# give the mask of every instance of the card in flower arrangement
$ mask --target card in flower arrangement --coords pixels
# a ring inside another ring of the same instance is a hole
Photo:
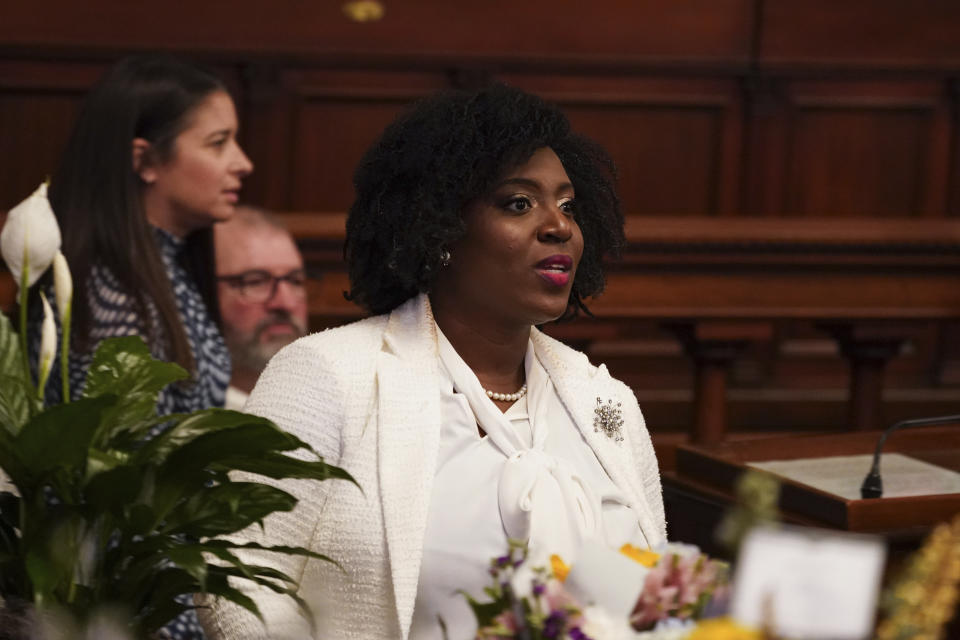
[[[804,528],[760,528],[749,533],[741,549],[734,584],[731,611],[735,618],[745,623],[771,629],[779,636],[791,638],[831,638],[838,640],[866,638],[871,634],[885,558],[885,547],[879,538]]]

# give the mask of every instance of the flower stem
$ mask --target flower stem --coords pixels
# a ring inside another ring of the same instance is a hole
[[[20,318],[19,335],[21,346],[22,361],[24,370],[24,381],[31,393],[35,391],[29,361],[28,340],[27,336],[28,300],[29,291],[28,286],[29,268],[25,249],[24,261],[19,289],[19,312]],[[31,407],[33,403],[29,403]]]
[[[67,307],[63,316],[64,320],[61,327],[62,333],[61,362],[62,394],[62,402],[67,403],[71,402],[69,382],[69,363],[70,341],[70,334],[72,310],[72,303],[68,303]]]

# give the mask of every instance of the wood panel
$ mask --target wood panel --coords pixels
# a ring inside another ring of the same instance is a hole
[[[960,64],[960,5],[954,0],[925,0],[919,3],[909,0],[763,0],[759,57],[765,65],[843,67],[922,68],[957,68]]]
[[[558,3],[547,0],[530,0],[520,3],[501,0],[473,3],[424,0],[398,2],[381,0],[386,12],[381,20],[362,24],[349,20],[342,10],[343,2],[303,2],[299,0],[208,0],[198,3],[167,3],[161,12],[153,5],[122,0],[98,0],[86,3],[52,0],[41,11],[26,3],[6,3],[0,23],[0,46],[28,50],[40,48],[127,49],[160,48],[199,52],[226,51],[237,53],[262,52],[275,55],[339,56],[341,60],[356,60],[357,56],[427,57],[447,65],[452,58],[506,58],[528,62],[535,59],[580,64],[582,56],[604,58],[620,64],[645,58],[668,59],[681,63],[706,62],[713,64],[743,63],[747,56],[753,12],[752,0],[689,0],[679,3],[650,0],[604,0],[599,3]]]
[[[425,95],[449,86],[447,78],[441,73],[404,73],[345,72],[324,70],[291,72],[286,75],[285,84],[295,96],[291,116],[296,124],[296,137],[292,140],[289,203],[293,209],[346,210],[353,200],[352,175],[367,148],[406,105]]]
[[[39,183],[54,173],[85,91],[104,68],[100,65],[33,62],[15,62],[0,60],[0,157],[4,158],[0,172],[0,209],[8,209],[31,193]]]
[[[554,74],[515,74],[499,74],[499,79],[536,93],[560,105],[568,115],[575,130],[596,140],[608,150],[616,163],[620,172],[619,190],[624,209],[635,214],[680,214],[693,215],[731,213],[740,209],[740,154],[742,114],[739,87],[735,78],[695,77],[678,78],[661,75],[578,76]]]
[[[944,81],[889,81],[834,79],[770,80],[753,88],[749,140],[748,210],[772,215],[905,217],[946,215],[951,165],[951,139],[956,125],[950,120],[952,107]]]

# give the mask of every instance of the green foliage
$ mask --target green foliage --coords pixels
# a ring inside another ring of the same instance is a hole
[[[133,631],[143,637],[166,624],[186,607],[175,600],[178,595],[204,592],[226,598],[260,615],[254,602],[227,582],[229,578],[245,579],[291,597],[306,611],[306,605],[296,594],[296,581],[273,568],[243,563],[235,553],[239,549],[258,549],[330,561],[326,556],[301,548],[238,543],[226,538],[275,512],[292,510],[297,499],[273,485],[231,479],[228,473],[239,470],[272,478],[353,479],[343,470],[325,463],[308,445],[260,417],[218,409],[158,417],[155,410],[158,391],[187,375],[179,366],[153,359],[142,339],[127,337],[103,341],[93,359],[82,399],[44,409],[34,400],[21,365],[21,348],[8,320],[0,314],[0,467],[17,491],[0,491],[0,595],[6,600],[21,599],[38,605],[65,608],[81,621],[91,612],[118,606],[133,614]],[[287,454],[304,448],[310,455],[304,460]],[[151,428],[165,425],[161,435],[149,438]]]

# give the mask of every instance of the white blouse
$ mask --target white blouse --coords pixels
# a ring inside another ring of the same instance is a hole
[[[528,393],[504,413],[485,395],[478,380],[438,329],[441,364],[441,429],[438,462],[430,500],[418,589],[410,635],[411,640],[441,640],[441,619],[450,638],[475,637],[477,625],[463,592],[481,601],[487,600],[483,589],[490,585],[490,561],[508,551],[508,538],[527,540],[531,558],[542,564],[554,552],[570,563],[584,538],[597,539],[616,549],[625,543],[646,546],[637,517],[584,440],[529,345],[525,361]],[[478,423],[488,435],[480,438]]]

